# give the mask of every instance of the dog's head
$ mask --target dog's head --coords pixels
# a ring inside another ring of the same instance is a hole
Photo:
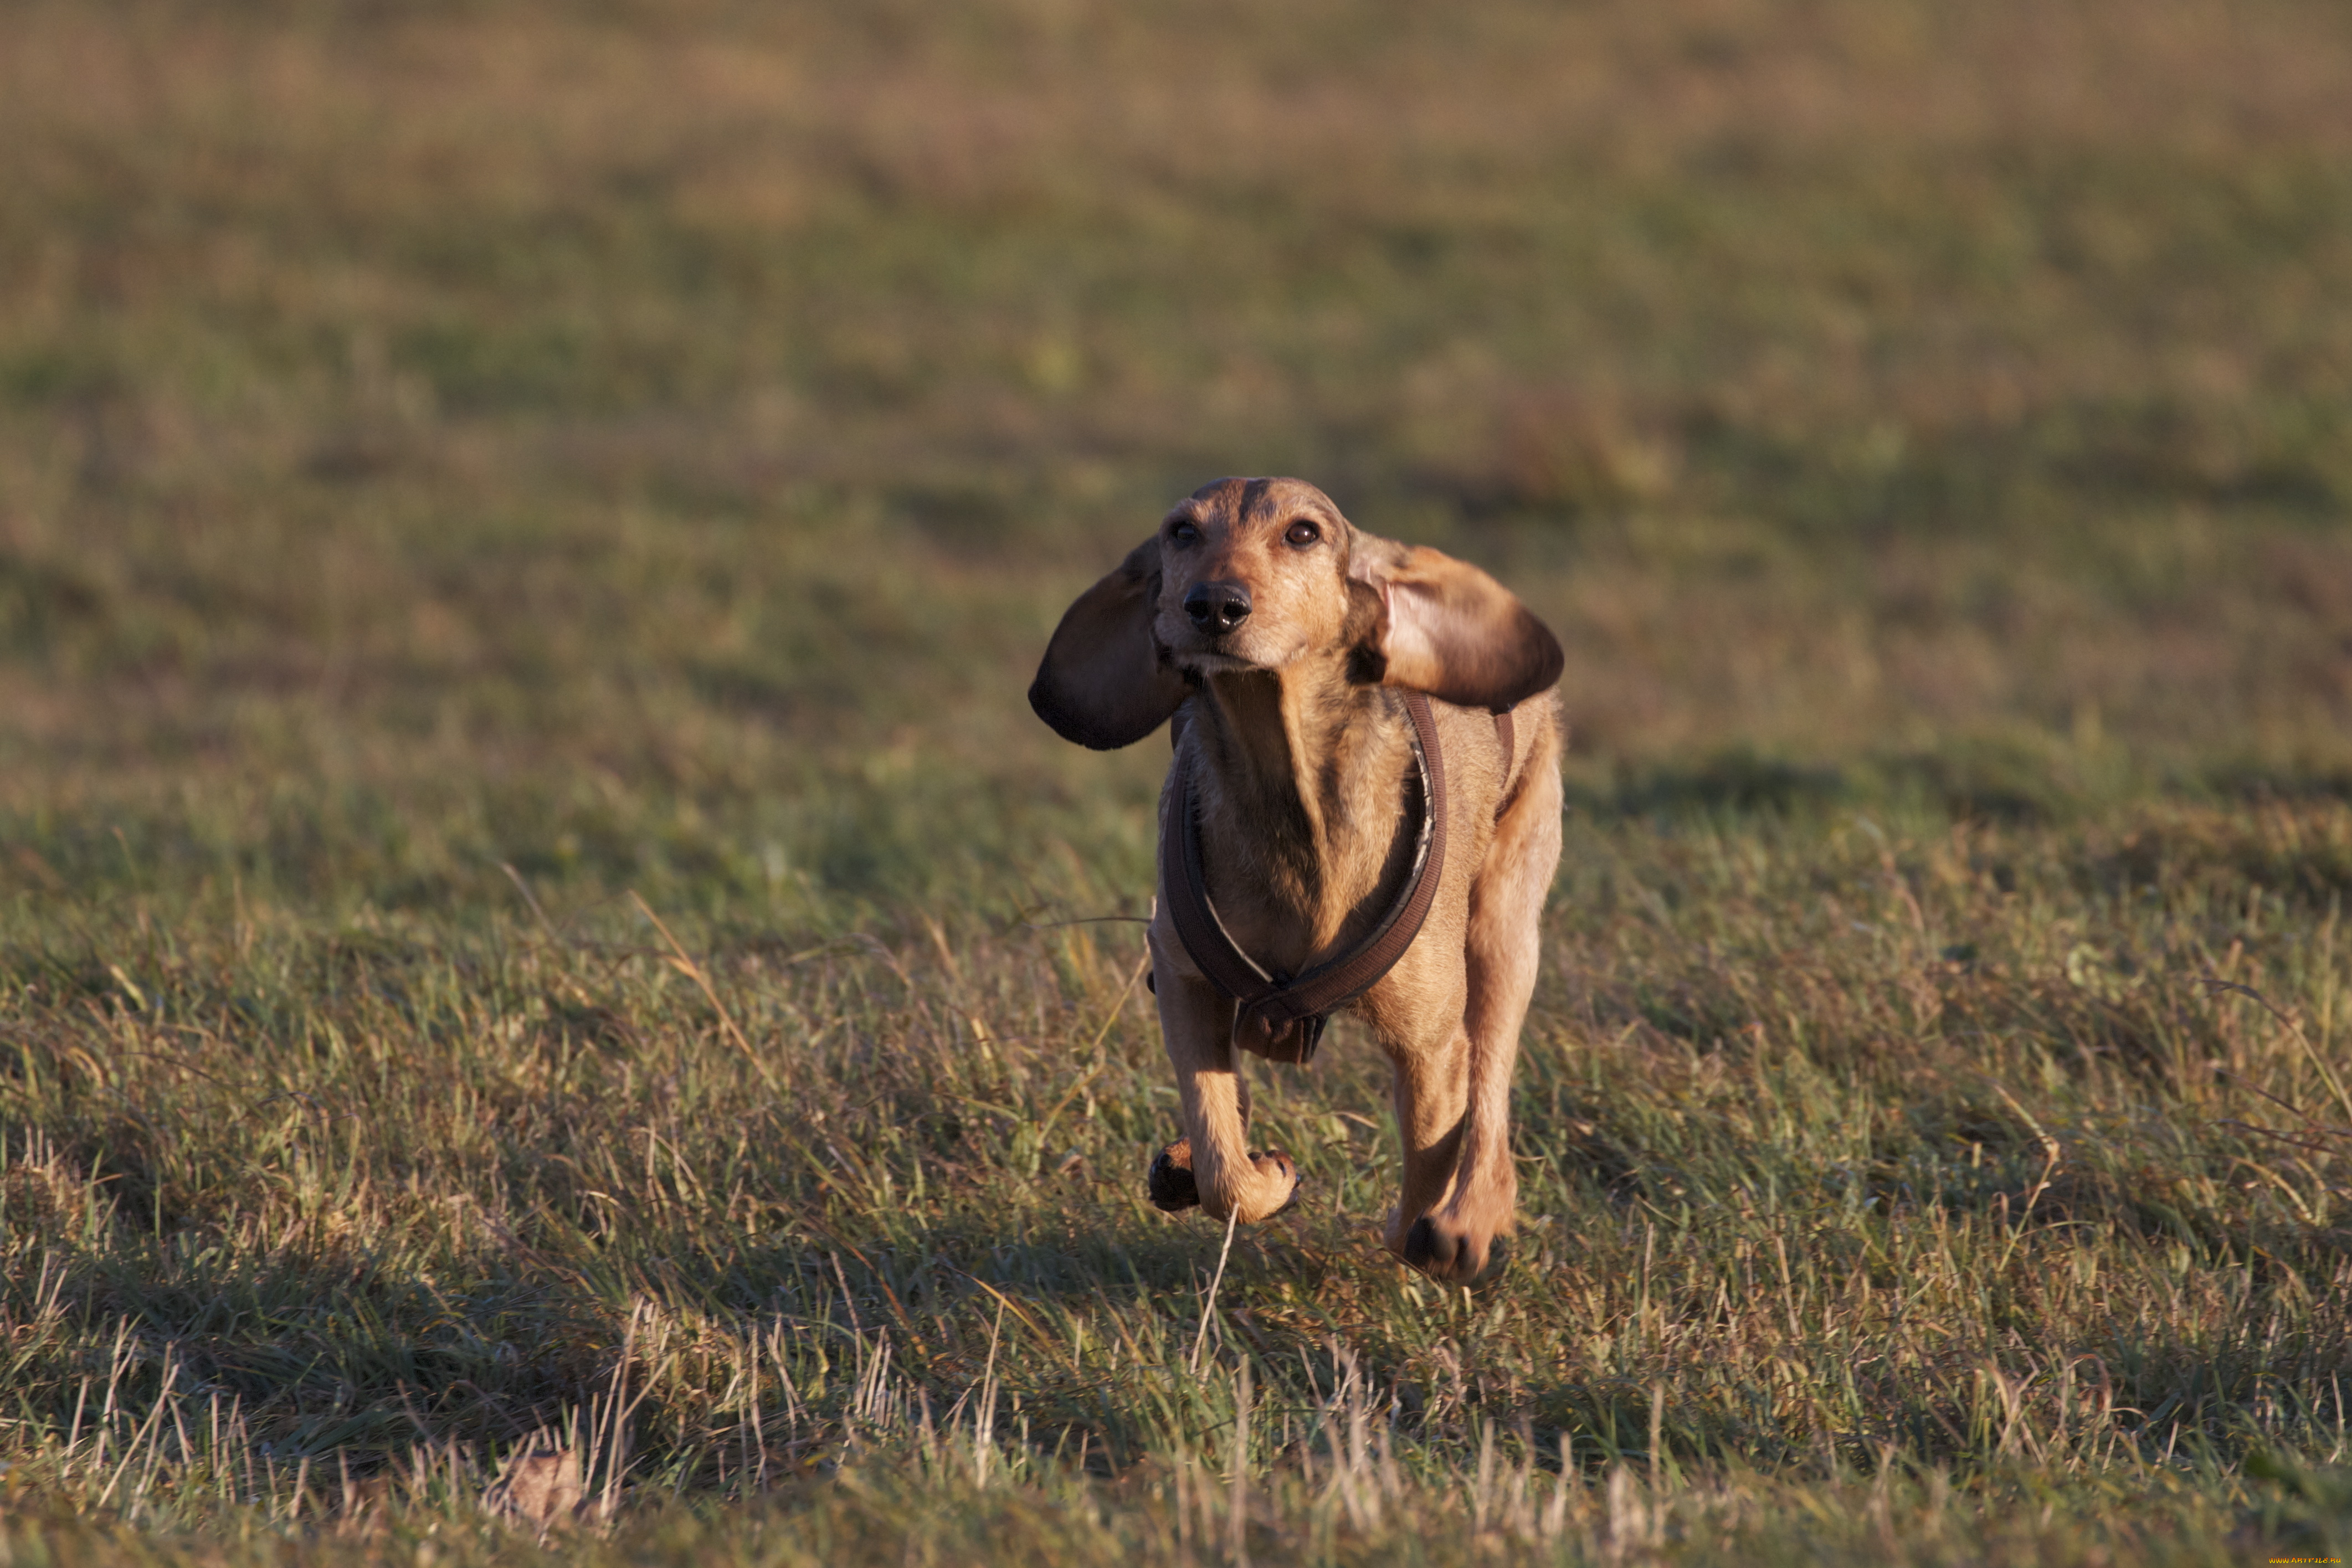
[[[1486,573],[1425,547],[1410,547],[1357,530],[1321,491],[1297,479],[1227,478],[1207,485],[1171,510],[1155,533],[1069,608],[1054,634],[1029,695],[1033,709],[1065,737],[1100,750],[1129,745],[1151,732],[1184,700],[1189,678],[1251,669],[1282,671],[1317,656],[1338,655],[1349,680],[1412,687],[1460,706],[1506,709],[1558,681],[1564,659],[1555,637],[1517,600]]]

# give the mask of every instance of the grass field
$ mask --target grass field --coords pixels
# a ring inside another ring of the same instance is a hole
[[[1293,4],[106,4],[11,0],[0,26],[0,1563],[660,1562],[2164,1563],[2331,1559],[2352,1546],[2352,14],[2327,0],[1820,0]],[[1376,1053],[1346,1024],[1311,1071],[1262,1071],[1260,1118],[1307,1176],[1301,1209],[1240,1235],[1150,1209],[1142,1173],[1175,1113],[1139,963],[1160,746],[1086,755],[1031,718],[1020,695],[1059,608],[1202,479],[1271,470],[1318,481],[1364,526],[1473,558],[1519,588],[1568,646],[1570,821],[1516,1103],[1524,1223],[1507,1274],[1475,1295],[1417,1280],[1376,1246],[1395,1160]]]

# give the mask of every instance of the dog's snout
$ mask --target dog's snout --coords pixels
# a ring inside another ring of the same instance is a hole
[[[1194,584],[1183,601],[1187,615],[1197,628],[1215,633],[1229,632],[1240,625],[1252,613],[1252,601],[1247,590],[1236,582],[1211,581]]]

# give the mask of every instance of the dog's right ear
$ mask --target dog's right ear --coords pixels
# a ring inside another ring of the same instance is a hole
[[[1063,737],[1097,750],[1115,749],[1142,739],[1165,721],[1190,693],[1182,676],[1163,657],[1151,628],[1160,588],[1160,542],[1156,534],[1070,606],[1054,632],[1028,695],[1033,710]]]

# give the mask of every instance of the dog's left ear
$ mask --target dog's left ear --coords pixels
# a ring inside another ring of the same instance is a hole
[[[1351,592],[1364,611],[1350,622],[1361,627],[1354,671],[1359,679],[1416,689],[1458,706],[1503,711],[1558,683],[1565,659],[1556,637],[1521,601],[1486,572],[1435,550],[1357,533],[1348,567]]]
[[[1097,750],[1119,748],[1145,737],[1167,719],[1189,694],[1181,675],[1162,658],[1151,628],[1161,583],[1159,539],[1156,533],[1068,608],[1054,632],[1028,695],[1033,710],[1063,737]]]

